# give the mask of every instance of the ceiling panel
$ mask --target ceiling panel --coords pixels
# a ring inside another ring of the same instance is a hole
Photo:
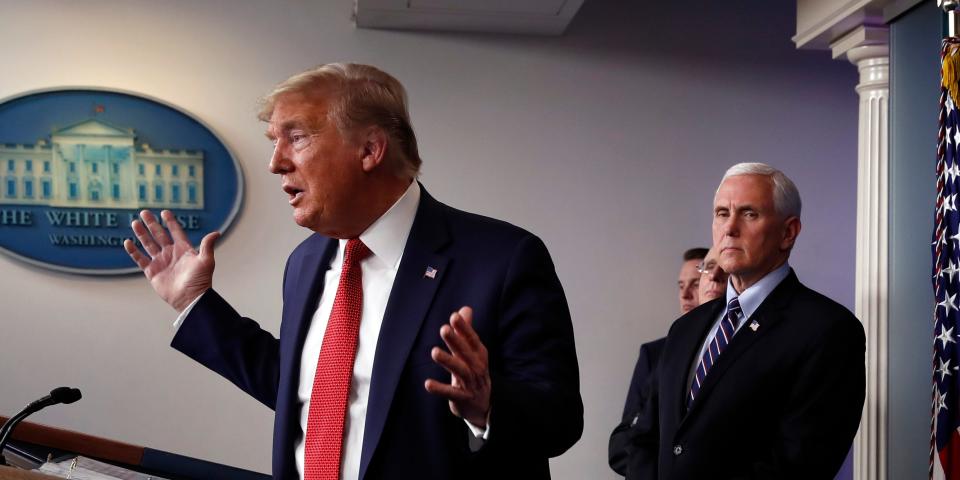
[[[355,7],[357,28],[367,28],[510,33],[546,35],[561,35],[585,0],[356,0]]]
[[[558,15],[566,1],[562,0],[526,0],[522,1],[514,0],[408,0],[410,10],[444,10],[452,12],[477,13],[512,14]]]

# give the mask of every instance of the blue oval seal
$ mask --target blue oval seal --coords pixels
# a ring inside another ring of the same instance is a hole
[[[239,164],[224,143],[199,120],[176,107],[132,93],[91,89],[59,89],[27,93],[0,101],[0,250],[28,263],[66,272],[98,275],[131,273],[140,271],[122,248],[123,239],[134,238],[129,224],[141,209],[170,209],[196,245],[205,233],[216,230],[225,232],[241,207],[244,181]]]

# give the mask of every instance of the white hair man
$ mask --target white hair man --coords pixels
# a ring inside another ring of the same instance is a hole
[[[719,478],[833,479],[848,452],[859,423],[865,392],[865,335],[861,324],[846,308],[801,284],[787,261],[801,229],[801,200],[795,184],[780,171],[760,163],[744,163],[732,166],[724,176],[714,197],[712,233],[717,263],[729,275],[727,293],[680,318],[671,327],[661,357],[661,370],[651,395],[654,406],[643,421],[654,427],[634,441],[634,451],[648,462],[656,462],[660,479]]]

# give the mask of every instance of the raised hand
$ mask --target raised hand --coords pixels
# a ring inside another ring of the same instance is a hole
[[[190,303],[212,286],[212,277],[215,266],[213,245],[220,236],[220,232],[210,232],[201,241],[199,253],[193,246],[172,212],[168,210],[161,211],[161,215],[169,230],[164,227],[150,211],[144,209],[140,214],[141,220],[135,220],[131,226],[147,255],[140,251],[132,240],[128,239],[124,241],[124,249],[143,272],[161,298],[179,312],[183,311]]]
[[[424,386],[429,393],[438,395],[448,399],[450,409],[453,414],[465,419],[474,425],[482,428],[486,426],[490,406],[491,382],[488,365],[488,352],[472,326],[472,308],[464,306],[450,316],[450,323],[441,327],[440,334],[450,352],[435,346],[431,352],[432,360],[451,373],[451,384],[445,384],[433,379],[426,380]]]

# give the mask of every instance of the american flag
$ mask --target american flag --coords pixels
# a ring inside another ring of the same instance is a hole
[[[432,266],[428,266],[423,276],[428,278],[433,279],[435,278],[438,272],[438,270]]]
[[[960,121],[955,101],[960,88],[960,51],[960,38],[948,38],[943,41],[941,56],[941,85],[936,175],[937,195],[932,247],[933,267],[933,285],[935,296],[934,333],[930,458],[929,475],[931,479],[960,480],[960,401],[960,373],[957,368],[960,363],[960,350],[957,345],[958,329],[960,322],[960,282],[957,277],[960,272],[960,217],[956,203],[960,187],[960,155],[957,150],[960,143]]]

